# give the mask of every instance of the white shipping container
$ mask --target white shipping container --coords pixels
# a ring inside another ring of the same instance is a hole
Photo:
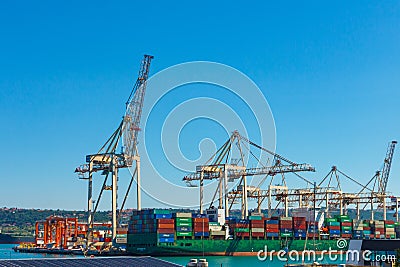
[[[192,218],[192,213],[188,213],[178,212],[177,214],[176,212],[176,217],[179,218]]]
[[[127,238],[116,238],[116,241],[114,242],[119,243],[121,244],[122,243],[127,243]]]
[[[255,233],[257,232],[258,233],[263,233],[264,232],[264,228],[251,228],[251,231]]]
[[[221,236],[225,236],[225,231],[214,231],[210,232],[210,234],[215,236],[216,235]]]

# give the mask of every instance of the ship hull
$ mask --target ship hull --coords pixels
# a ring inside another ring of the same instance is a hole
[[[202,240],[187,239],[189,240],[177,240],[174,243],[149,245],[127,244],[127,252],[132,255],[168,256],[243,256],[256,256],[260,250],[265,251],[266,247],[268,253],[277,253],[279,250],[287,248],[289,250],[303,251],[304,249],[309,250],[321,251],[324,250],[344,250],[348,248],[339,249],[336,244],[336,240],[315,240],[315,246],[313,240],[287,240]]]

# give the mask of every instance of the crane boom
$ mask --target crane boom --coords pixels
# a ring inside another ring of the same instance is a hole
[[[382,175],[381,182],[382,180],[381,189],[380,191],[383,193],[386,192],[389,176],[392,162],[394,151],[397,141],[392,141],[389,145],[387,151],[386,158],[385,156],[384,164],[382,172]]]
[[[137,155],[137,137],[140,130],[140,122],[142,110],[146,88],[146,84],[149,72],[151,60],[153,59],[153,56],[148,55],[144,55],[139,72],[137,80],[126,103],[126,111],[125,115],[123,119],[124,123],[123,130],[123,153],[125,160],[127,166],[132,166],[133,157]]]
[[[297,172],[306,171],[310,171],[314,172],[316,169],[309,164],[298,164],[294,165],[282,165],[272,166],[257,168],[248,168],[244,170],[234,169],[229,169],[227,179],[235,179],[240,178],[243,176],[268,175],[272,176],[279,173]],[[203,172],[203,179],[206,180],[217,179],[222,177],[224,173],[217,171],[213,171],[209,172]],[[189,174],[183,178],[183,181],[192,181],[201,179],[201,172],[200,171]]]

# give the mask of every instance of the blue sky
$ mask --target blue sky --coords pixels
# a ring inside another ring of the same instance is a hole
[[[86,184],[78,180],[72,171],[83,162],[85,154],[96,152],[118,125],[124,112],[124,105],[137,74],[139,60],[145,52],[155,56],[151,69],[152,74],[179,63],[197,60],[214,61],[229,65],[248,75],[260,88],[268,101],[275,119],[277,152],[295,161],[311,163],[317,168],[317,173],[308,175],[309,179],[318,180],[334,165],[360,181],[367,181],[382,164],[388,142],[393,139],[399,140],[400,125],[398,121],[400,92],[400,3],[393,1],[334,1],[330,3],[317,1],[268,3],[263,1],[235,3],[229,1],[177,2],[165,2],[149,5],[144,1],[129,1],[116,3],[68,1],[3,1],[0,5],[0,88],[2,165],[0,206],[82,209],[86,207]],[[389,188],[399,195],[400,154],[395,153]],[[184,150],[188,157],[196,157],[196,152],[185,146]],[[149,206],[157,204],[146,196],[143,204]],[[187,127],[187,133],[198,134],[196,127]],[[215,137],[218,142],[226,137],[222,132]],[[190,138],[186,137],[183,143],[190,143]]]

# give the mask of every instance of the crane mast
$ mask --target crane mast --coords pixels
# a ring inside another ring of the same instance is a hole
[[[91,236],[94,220],[94,215],[97,209],[104,190],[112,190],[112,196],[111,200],[112,208],[112,236],[114,241],[116,239],[119,215],[117,202],[118,194],[118,177],[119,169],[132,167],[133,161],[137,162],[133,173],[122,204],[119,210],[123,209],[133,182],[136,177],[137,189],[137,208],[141,209],[140,164],[140,159],[137,147],[138,132],[140,131],[140,122],[150,65],[153,56],[148,55],[144,55],[139,72],[138,77],[126,103],[126,109],[125,114],[121,122],[117,128],[106,142],[96,154],[86,155],[86,163],[75,169],[80,179],[88,180],[88,234],[87,239],[89,244]],[[104,181],[98,196],[95,207],[93,209],[93,194],[92,190],[93,178],[93,174],[101,170],[101,175],[104,175]],[[117,148],[122,140],[123,141],[121,153],[117,153]],[[109,176],[111,176],[111,186],[107,184]]]

